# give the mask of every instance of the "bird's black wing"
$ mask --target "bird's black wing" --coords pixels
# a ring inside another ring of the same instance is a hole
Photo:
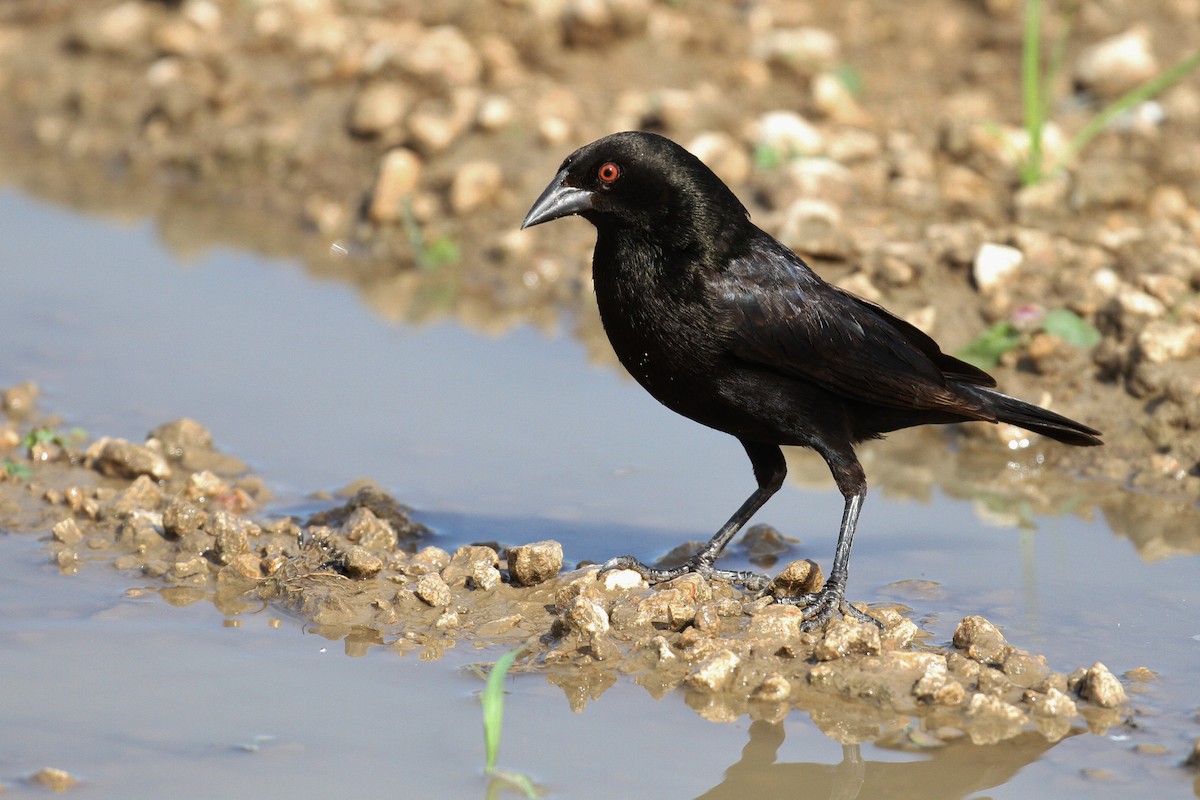
[[[728,325],[731,352],[745,361],[815,383],[845,397],[889,407],[911,409],[952,409],[967,416],[992,417],[971,395],[954,390],[954,382],[991,387],[996,383],[987,373],[943,353],[931,337],[878,306],[824,282],[795,254],[767,235],[760,234],[744,255],[728,260],[714,287],[718,291],[715,300]]]

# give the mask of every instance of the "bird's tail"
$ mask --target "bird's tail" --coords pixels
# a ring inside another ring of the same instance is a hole
[[[1041,407],[983,387],[972,387],[974,393],[981,397],[999,421],[1009,423],[1030,431],[1038,433],[1067,444],[1081,446],[1094,446],[1103,444],[1100,431]]]

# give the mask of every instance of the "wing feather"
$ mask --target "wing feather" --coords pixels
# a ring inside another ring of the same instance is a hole
[[[878,306],[822,281],[800,258],[764,233],[744,255],[729,261],[721,280],[717,301],[730,326],[730,349],[736,357],[814,383],[846,397],[888,407],[908,409],[953,409],[968,416],[977,411],[983,419],[991,416],[970,393],[955,391],[955,382],[994,387],[995,381],[983,371],[943,353],[929,336]]]

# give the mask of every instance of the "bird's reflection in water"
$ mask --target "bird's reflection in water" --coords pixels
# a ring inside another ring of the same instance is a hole
[[[722,782],[700,796],[704,800],[765,800],[802,797],[808,800],[866,800],[871,797],[892,800],[935,800],[968,797],[980,791],[1005,784],[1027,765],[1039,759],[1053,744],[1033,731],[995,745],[975,745],[965,738],[914,755],[907,761],[870,761],[863,758],[860,744],[844,744],[842,762],[835,764],[804,762],[777,762],[777,754],[785,739],[783,723],[756,721],[749,727],[749,741],[743,749],[741,759],[726,770]]]

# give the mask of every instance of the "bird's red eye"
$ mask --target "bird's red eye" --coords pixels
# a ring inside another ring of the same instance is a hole
[[[607,162],[600,166],[597,172],[597,176],[600,181],[606,184],[613,184],[620,176],[620,169],[614,162]]]

